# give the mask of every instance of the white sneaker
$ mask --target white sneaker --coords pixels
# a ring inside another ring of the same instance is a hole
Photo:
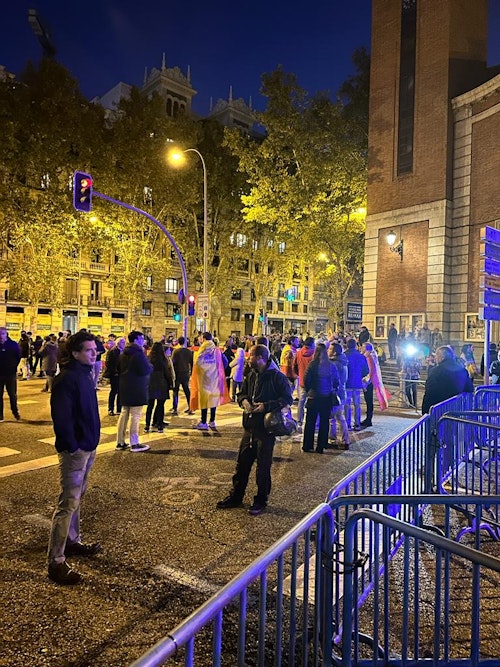
[[[216,423],[215,421],[211,421],[210,423],[209,421],[209,427],[212,429],[216,429]]]
[[[193,424],[193,429],[202,430],[208,430],[209,428],[208,424],[207,423],[199,422],[198,424],[194,425]]]
[[[150,450],[150,446],[145,444],[137,443],[138,444],[134,444],[130,445],[130,451],[133,452],[142,452]]]

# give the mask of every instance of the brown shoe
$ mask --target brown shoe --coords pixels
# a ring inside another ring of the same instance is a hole
[[[66,561],[59,563],[53,563],[48,565],[48,577],[54,582],[60,585],[77,585],[82,579],[81,575],[72,569]]]

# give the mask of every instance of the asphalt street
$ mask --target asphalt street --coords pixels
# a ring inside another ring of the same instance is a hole
[[[59,667],[129,665],[188,614],[257,557],[321,501],[331,487],[365,459],[412,423],[416,415],[395,410],[381,415],[376,409],[372,428],[354,434],[349,452],[326,451],[323,455],[302,454],[299,435],[276,445],[273,467],[273,488],[267,513],[253,518],[247,511],[253,499],[254,483],[251,479],[244,508],[220,511],[214,506],[228,492],[241,433],[241,410],[234,403],[218,409],[217,431],[199,432],[191,428],[197,417],[183,416],[184,403],[180,401],[181,416],[170,418],[164,433],[141,436],[152,448],[145,453],[115,452],[116,417],[107,417],[107,388],[102,388],[98,395],[102,421],[102,436],[82,512],[83,541],[101,541],[103,553],[92,559],[73,558],[70,563],[85,577],[82,585],[72,588],[58,587],[46,577],[46,550],[50,521],[58,493],[58,475],[49,407],[49,395],[41,392],[44,380],[36,379],[18,383],[20,422],[14,421],[5,396],[5,422],[0,424],[0,481],[1,553],[0,604],[2,611],[0,666],[44,666]]]

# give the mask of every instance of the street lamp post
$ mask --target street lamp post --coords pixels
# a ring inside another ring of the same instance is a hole
[[[181,158],[181,155],[189,152],[193,152],[197,154],[201,161],[203,170],[203,223],[204,227],[203,232],[203,293],[208,296],[209,291],[208,282],[208,212],[207,189],[207,171],[205,161],[200,151],[194,148],[190,148],[182,150],[174,150],[170,152],[170,159],[174,162],[178,163]],[[206,331],[206,320],[204,323],[204,328]]]

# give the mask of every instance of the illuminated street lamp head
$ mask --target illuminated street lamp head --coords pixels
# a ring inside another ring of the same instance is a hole
[[[177,149],[173,149],[168,152],[168,159],[169,163],[173,166],[183,166],[186,161],[185,152]]]
[[[389,245],[392,246],[394,245],[396,239],[396,235],[394,231],[391,230],[387,235],[387,237],[386,238]]]
[[[396,233],[392,230],[387,234],[386,239],[390,247],[391,252],[399,254],[401,262],[403,261],[403,257],[404,243],[402,238],[397,245],[394,245],[396,240]]]

